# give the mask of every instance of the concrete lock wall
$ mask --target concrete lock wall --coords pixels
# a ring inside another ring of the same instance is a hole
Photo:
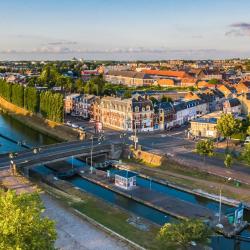
[[[144,151],[140,150],[136,150],[134,151],[133,152],[133,157],[139,160],[141,160],[146,163],[157,167],[158,165],[159,167],[162,163],[164,158],[163,157],[163,156],[158,155],[154,153]]]

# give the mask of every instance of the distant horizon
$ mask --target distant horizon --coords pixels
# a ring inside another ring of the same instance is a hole
[[[27,0],[0,1],[1,19],[0,60],[64,60],[73,57],[82,57],[88,60],[156,60],[182,59],[193,60],[202,59],[246,58],[250,58],[250,19],[249,15],[250,1],[242,0],[173,0],[128,0],[124,1],[108,0],[45,0],[41,1]]]
[[[201,51],[189,51],[186,55],[182,56],[178,55],[178,53],[168,52],[155,53],[153,54],[149,52],[147,53],[123,52],[118,53],[98,52],[94,53],[90,52],[80,53],[21,53],[0,53],[0,61],[56,61],[71,60],[75,58],[79,60],[81,59],[89,61],[137,61],[156,61],[179,60],[195,60],[193,61],[202,60],[206,61],[209,60],[221,60],[238,59],[245,60],[250,59],[250,51],[247,57],[244,53],[238,53],[227,51],[220,51],[219,56],[217,50],[210,50],[210,56],[201,55],[205,53]]]

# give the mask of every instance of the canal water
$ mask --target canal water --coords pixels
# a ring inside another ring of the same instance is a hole
[[[174,221],[172,217],[124,197],[90,182],[78,177],[74,177],[68,180],[74,185],[108,202],[121,207],[139,216],[147,219],[160,225],[163,225],[164,223]],[[28,128],[5,114],[4,115],[0,114],[0,134],[3,134],[17,141],[25,141],[27,145],[33,146],[49,144],[56,142],[55,140],[38,132]],[[214,211],[218,211],[218,203],[201,197],[178,190],[153,182],[150,184],[148,180],[138,177],[138,185],[146,187],[152,186],[151,188],[163,193],[194,203],[201,204],[209,208]],[[221,236],[214,236],[211,240],[211,246],[216,250],[250,250],[250,243],[246,242],[241,242],[238,244],[233,240],[227,239]],[[12,151],[24,150],[18,145],[0,137],[0,154]],[[51,170],[43,166],[38,166],[36,171],[43,173],[51,173]],[[82,167],[85,164],[73,158],[74,166]],[[250,232],[246,230],[241,234],[250,237]],[[227,210],[229,206],[223,205],[223,211]],[[68,159],[69,163],[72,163],[72,159]]]

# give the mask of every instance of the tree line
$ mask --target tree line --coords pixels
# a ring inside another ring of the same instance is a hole
[[[51,91],[47,91],[39,93],[39,91],[34,87],[24,87],[18,84],[9,83],[3,80],[0,80],[0,96],[6,100],[18,106],[34,113],[41,113],[44,118],[57,122],[62,122],[63,120],[64,104],[63,99],[63,95],[58,93],[54,93]]]

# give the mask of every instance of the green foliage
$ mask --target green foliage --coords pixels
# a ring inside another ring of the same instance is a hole
[[[248,164],[250,164],[250,143],[246,143],[248,144],[245,144],[244,148],[241,154],[241,158]]]
[[[158,103],[159,101],[154,97],[152,96],[148,98],[152,101],[153,105]]]
[[[233,163],[233,159],[231,155],[230,154],[226,154],[224,162],[224,165],[229,168],[231,167]]]
[[[211,232],[209,229],[202,221],[193,219],[188,219],[190,220],[185,220],[178,223],[171,223],[173,224],[168,223],[166,224],[161,228],[159,233],[157,237],[158,247],[158,249],[187,249],[188,246],[190,246],[190,241],[194,241],[198,243],[207,243],[211,234]]]
[[[12,84],[7,82],[3,80],[0,80],[0,95],[5,99],[8,101],[11,101],[12,91]]]
[[[214,144],[212,140],[200,140],[196,145],[196,152],[204,157],[204,163],[205,161],[205,157],[208,156],[212,156],[214,153]]]
[[[233,118],[235,117],[231,114],[224,114],[218,119],[217,124],[217,128],[218,132],[219,132],[226,138],[228,143],[228,139],[234,134],[235,134],[240,131],[241,127],[241,123],[240,120]]]
[[[218,79],[212,79],[208,81],[208,83],[216,85],[218,84],[222,84],[221,83]]]
[[[212,156],[213,154],[214,148],[214,144],[212,140],[200,140],[196,145],[196,149],[197,153],[201,154],[199,155]]]
[[[132,95],[131,91],[127,90],[126,90],[123,95],[124,98],[131,98],[132,96]]]
[[[6,192],[1,191],[0,202],[0,249],[9,250],[15,249],[22,250],[39,250],[44,249],[51,250],[55,249],[54,244],[56,237],[55,223],[49,219],[42,216],[43,208],[42,203],[38,194],[23,194],[17,195],[14,191],[10,191]]]
[[[161,102],[173,102],[172,98],[170,97],[166,97],[168,96],[163,95],[161,99]]]
[[[18,84],[13,84],[12,87],[12,91],[11,102],[16,105],[20,107],[23,107],[24,105],[24,87]]]
[[[46,65],[43,69],[43,70],[40,75],[39,77],[39,81],[42,83],[47,84],[49,86],[54,86],[58,79],[59,79],[60,75],[57,69],[56,68],[56,67],[50,65]]]
[[[106,83],[101,74],[100,76],[96,76],[91,78],[86,84],[84,87],[84,93],[87,94],[103,95],[104,94],[105,86]]]
[[[247,135],[250,135],[250,126],[248,126],[247,131],[246,130]]]
[[[26,87],[24,90],[24,108],[34,113],[37,113],[39,110],[39,94],[35,87]]]
[[[64,111],[64,106],[63,95],[58,93],[53,93],[50,91],[45,91],[40,94],[40,111],[44,118],[57,122],[61,122],[63,121]]]

